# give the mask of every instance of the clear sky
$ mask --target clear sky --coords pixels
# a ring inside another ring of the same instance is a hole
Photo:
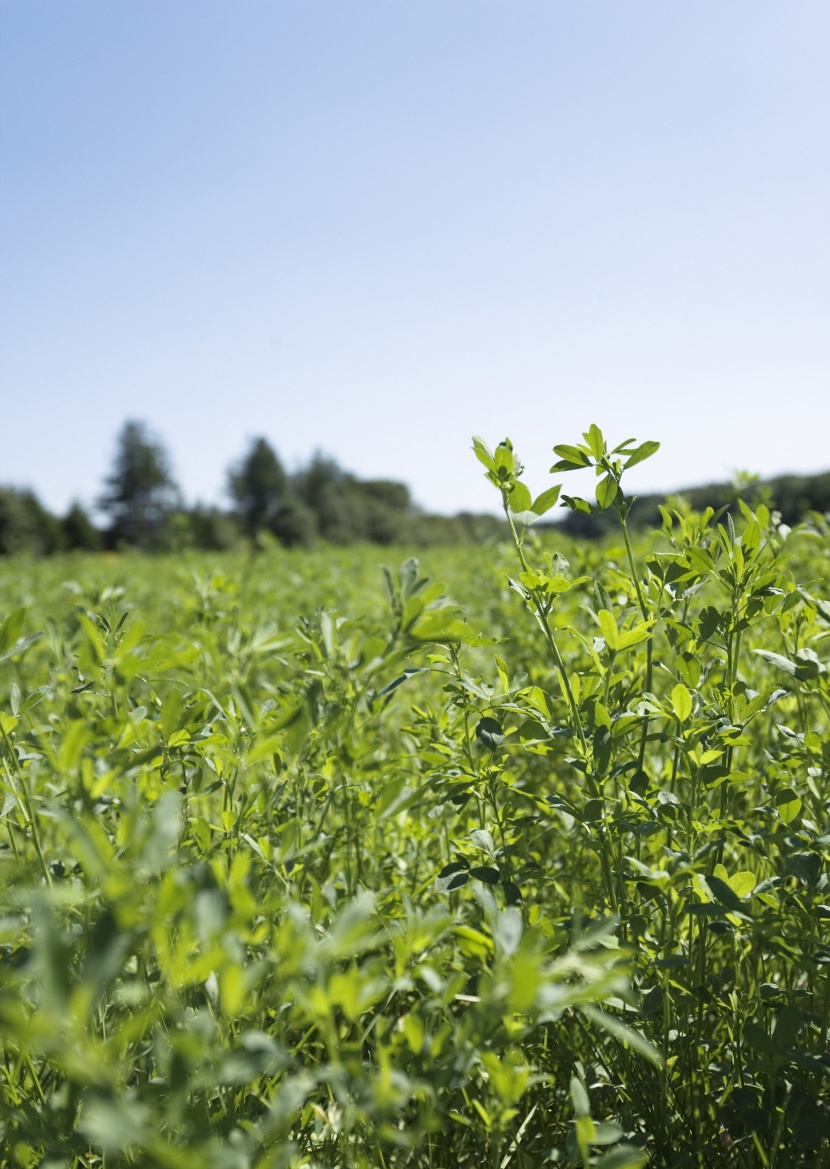
[[[188,499],[221,500],[226,469],[254,435],[266,434],[291,469],[320,448],[362,476],[402,478],[430,510],[486,509],[495,503],[469,448],[471,433],[495,443],[509,433],[530,470],[531,489],[546,487],[553,443],[573,441],[594,420],[614,438],[660,439],[662,451],[631,474],[633,489],[669,489],[728,476],[735,467],[768,474],[830,467],[830,8],[824,0],[127,0],[0,0],[0,482],[31,485],[52,508],[95,500],[124,418],[145,418],[167,445]]]

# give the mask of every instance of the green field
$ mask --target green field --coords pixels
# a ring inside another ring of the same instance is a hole
[[[656,534],[578,545],[525,525],[536,505],[519,480],[509,446],[481,454],[510,507],[516,543],[421,553],[363,548],[151,559],[126,556],[0,562],[0,1167],[179,1169],[602,1166],[828,1166],[830,967],[828,861],[830,528],[817,514],[789,532],[764,504],[719,517],[680,510]],[[599,446],[599,505],[626,518],[613,458]]]

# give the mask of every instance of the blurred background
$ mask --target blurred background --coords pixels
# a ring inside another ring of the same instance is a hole
[[[155,453],[175,506],[246,514],[237,477],[265,441],[295,502],[315,509],[296,485],[326,465],[335,485],[369,483],[386,507],[397,483],[408,487],[406,508],[441,514],[494,512],[499,501],[469,450],[474,432],[493,445],[509,433],[523,459],[534,494],[548,485],[553,443],[574,443],[593,421],[612,439],[660,439],[661,452],[631,472],[631,488],[646,494],[728,479],[737,468],[768,477],[825,471],[830,404],[830,6],[817,2],[605,0],[413,0],[393,5],[379,0],[2,0],[0,18],[0,485],[33,491],[42,507],[62,516],[75,505],[99,525],[114,524],[112,476],[130,435]]]

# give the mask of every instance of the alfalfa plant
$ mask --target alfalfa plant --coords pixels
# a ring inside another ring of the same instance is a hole
[[[524,470],[507,438],[492,453],[479,437],[473,440],[475,454],[487,469],[487,478],[499,491],[521,568],[517,581],[510,581],[539,624],[568,708],[580,767],[590,799],[602,804],[601,786],[607,762],[607,726],[602,724],[589,742],[575,688],[582,689],[579,675],[572,679],[563,659],[552,618],[559,597],[586,579],[567,580],[568,564],[561,555],[546,554],[542,565],[530,566],[525,549],[526,531],[552,508],[560,497],[561,486],[552,486],[534,498],[521,477]],[[607,663],[599,669],[604,675],[604,696],[607,701],[616,658],[638,644],[646,643],[645,690],[652,689],[653,655],[651,629],[655,620],[637,573],[627,523],[632,500],[622,493],[622,472],[656,453],[660,444],[652,441],[636,445],[632,438],[609,451],[603,435],[595,424],[583,435],[584,445],[557,445],[553,451],[560,456],[550,471],[561,472],[594,467],[598,479],[595,504],[579,497],[563,496],[565,506],[590,514],[611,508],[619,518],[641,619],[629,622],[624,630],[619,630],[606,595],[599,593],[596,617],[605,642]],[[611,910],[618,910],[618,891],[612,875],[613,857],[604,825],[597,841],[605,896]],[[642,770],[649,719],[643,719],[638,762]]]
[[[611,914],[639,966],[639,1026],[662,1050],[666,1060],[656,1081],[621,1051],[577,1045],[577,1050],[619,1084],[618,1112],[644,1124],[659,1164],[775,1166],[829,1163],[826,1091],[830,952],[816,924],[824,919],[828,758],[827,667],[821,656],[823,601],[789,572],[786,553],[797,545],[768,505],[739,503],[734,515],[663,508],[663,527],[638,563],[627,523],[634,500],[623,491],[623,473],[657,451],[658,443],[627,441],[610,450],[599,428],[592,425],[580,444],[555,446],[554,474],[592,469],[597,478],[595,501],[563,495],[563,505],[580,512],[614,512],[622,539],[620,554],[608,544],[588,575],[570,576],[568,562],[532,533],[560,495],[556,486],[533,498],[509,439],[491,451],[477,438],[474,451],[500,493],[521,571],[511,583],[540,627],[551,673],[562,693],[564,712],[539,680],[552,734],[545,750],[552,766],[546,777],[525,767],[525,783],[539,808],[554,807],[563,818],[570,852],[585,857],[569,895],[593,913]],[[517,698],[538,720],[539,698],[527,687]],[[520,729],[512,744],[514,771],[527,750]]]

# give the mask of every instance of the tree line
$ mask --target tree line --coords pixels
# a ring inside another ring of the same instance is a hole
[[[342,545],[364,542],[418,546],[463,544],[506,536],[506,524],[496,516],[464,513],[453,516],[430,515],[417,508],[406,485],[393,480],[363,480],[340,467],[333,459],[317,453],[304,468],[289,474],[266,437],[253,438],[245,454],[228,469],[226,487],[229,507],[186,506],[172,472],[168,451],[142,421],[126,421],[117,438],[115,457],[95,508],[104,521],[97,524],[80,503],[74,502],[63,517],[52,514],[29,489],[0,487],[0,555],[19,553],[43,555],[76,550],[89,551],[135,549],[160,552],[197,548],[214,551],[266,547],[274,543],[288,547],[310,547],[319,539]],[[681,497],[691,509],[734,507],[738,494],[749,501],[762,500],[780,512],[783,522],[792,525],[808,511],[830,512],[830,472],[809,476],[784,475],[764,482],[748,475],[731,484],[711,484],[686,490]],[[609,530],[609,515],[563,511],[555,526],[574,537],[597,538]],[[640,496],[630,514],[630,525],[658,528],[662,521],[659,507],[673,500],[663,494]]]
[[[426,514],[415,505],[406,484],[387,479],[363,480],[340,467],[334,459],[318,454],[296,473],[288,473],[266,437],[253,438],[245,454],[228,469],[226,487],[229,507],[185,506],[166,448],[142,421],[126,421],[117,438],[115,458],[95,507],[104,520],[100,524],[76,501],[62,517],[49,512],[31,490],[0,486],[0,554],[25,553],[43,555],[76,550],[90,551],[136,549],[158,553],[194,548],[217,550],[266,547],[274,542],[287,547],[309,547],[319,539],[342,545],[363,542],[382,544],[400,543],[419,546],[473,542],[502,535],[505,527],[497,517],[464,513],[450,517]]]
[[[731,483],[714,483],[687,489],[673,496],[650,494],[638,497],[628,519],[629,526],[645,529],[659,528],[664,523],[659,507],[676,505],[699,512],[710,506],[717,512],[723,510],[735,513],[739,496],[752,506],[762,503],[780,514],[781,522],[790,526],[796,524],[809,512],[830,513],[830,471],[812,475],[783,475],[764,480],[757,476],[739,472]],[[608,512],[600,511],[593,514],[569,510],[563,512],[557,526],[572,536],[592,539],[599,538],[615,528],[616,518]]]

